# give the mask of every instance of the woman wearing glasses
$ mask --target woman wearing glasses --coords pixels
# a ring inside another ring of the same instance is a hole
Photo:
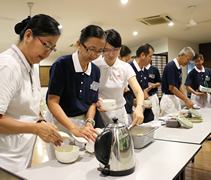
[[[0,166],[13,172],[18,172],[31,166],[31,161],[35,140],[37,135],[44,141],[50,143],[55,143],[55,145],[60,145],[61,137],[55,125],[45,122],[40,116],[40,99],[41,101],[40,90],[41,90],[38,71],[33,65],[48,57],[51,51],[55,51],[55,47],[58,39],[61,33],[60,31],[58,22],[49,16],[41,14],[35,16],[32,18],[29,17],[16,25],[15,27],[15,31],[19,36],[19,43],[16,45],[13,44],[11,48],[0,54],[0,75],[1,79],[0,88]]]
[[[94,118],[96,109],[96,104],[98,100],[98,89],[99,85],[100,71],[98,67],[91,62],[96,59],[101,55],[102,55],[106,40],[104,31],[100,27],[93,25],[89,25],[82,30],[80,37],[77,43],[79,50],[73,54],[60,57],[52,66],[50,72],[50,77],[49,86],[47,94],[47,102],[49,110],[47,110],[46,115],[46,120],[50,122],[54,122],[58,129],[67,133],[71,136],[71,133],[77,137],[82,137],[89,141],[95,141],[96,134],[100,134],[93,128],[95,124]],[[47,148],[48,155],[50,159],[55,157],[54,150],[52,146]],[[71,142],[67,143],[75,143],[78,145],[71,137]]]
[[[128,121],[128,117],[124,106],[126,102],[123,96],[123,91],[126,86],[127,88],[128,82],[131,87],[137,99],[137,107],[134,113],[133,120],[133,126],[142,123],[143,121],[142,107],[144,99],[143,92],[141,88],[136,79],[136,75],[134,71],[130,65],[118,59],[118,57],[121,47],[122,42],[120,34],[116,31],[112,29],[105,31],[106,35],[106,44],[104,50],[104,54],[103,52],[104,57],[103,59],[99,59],[93,62],[100,68],[101,74],[99,92],[99,97],[103,99],[115,99],[117,107],[116,110],[104,112],[100,107],[98,103],[98,110],[102,113],[100,113],[104,123],[106,125],[111,122],[113,117],[118,117],[119,122],[123,122],[127,124],[132,124]]]

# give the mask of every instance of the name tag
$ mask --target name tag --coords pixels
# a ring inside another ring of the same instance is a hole
[[[206,76],[205,79],[205,81],[210,81],[210,77]]]
[[[99,87],[99,83],[94,81],[93,81],[91,85],[90,84],[90,89],[93,89],[91,90],[97,91]]]
[[[155,78],[155,74],[149,74],[149,77],[153,79]]]

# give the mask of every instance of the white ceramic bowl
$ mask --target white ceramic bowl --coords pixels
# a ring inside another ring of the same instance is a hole
[[[85,148],[88,152],[93,153],[94,151],[94,145],[95,143],[91,141],[89,142],[87,142]],[[96,129],[99,133],[103,132],[103,129],[99,128],[96,128]]]
[[[106,111],[110,111],[116,109],[116,100],[114,99],[105,99],[101,102],[98,103],[101,105],[101,109],[105,110]]]
[[[151,107],[151,104],[150,106],[151,102],[150,100],[144,100],[144,107],[147,108]]]
[[[76,161],[79,155],[79,148],[78,146],[70,145],[66,145],[58,147],[55,150],[55,154],[58,161],[62,163],[70,163]]]

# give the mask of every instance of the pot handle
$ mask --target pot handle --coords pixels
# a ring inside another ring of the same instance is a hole
[[[109,128],[108,130],[104,131],[98,135],[95,141],[95,147],[94,145],[95,151],[95,155],[98,161],[105,165],[108,165],[109,160],[110,156],[111,148],[112,132]]]

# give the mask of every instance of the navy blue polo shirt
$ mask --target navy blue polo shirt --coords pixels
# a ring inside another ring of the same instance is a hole
[[[161,83],[161,80],[159,71],[157,67],[150,65],[150,68],[148,69],[146,68],[148,72],[149,76],[149,82],[153,83],[157,83],[157,82]],[[150,96],[156,93],[157,93],[158,89],[159,88],[152,88],[148,93]]]
[[[74,64],[76,60],[79,67],[79,63],[80,65],[78,58],[75,59],[78,55],[72,54],[74,55],[66,55],[59,58],[55,62],[52,66],[50,70],[50,77],[49,86],[46,98],[46,102],[49,94],[60,96],[60,100],[59,104],[68,117],[73,117],[84,114],[88,111],[89,108],[92,103],[96,103],[98,100],[98,86],[100,75],[100,71],[98,67],[93,63],[89,63],[88,69],[91,68],[91,72],[88,76],[81,68],[81,72],[76,72]],[[73,63],[73,56],[75,61]]]
[[[204,86],[205,88],[205,84],[204,81],[206,81],[209,88],[211,87],[210,82],[211,84],[211,69],[205,68],[204,67],[204,72],[199,72],[199,69],[197,72],[196,68],[195,68],[191,70],[188,75],[186,79],[185,85],[189,85],[194,91],[199,91],[199,89],[198,89],[200,85]]]
[[[178,68],[174,61],[178,61],[175,59],[174,60],[168,63],[167,64],[164,69],[162,79],[162,92],[166,94],[173,94],[169,89],[169,85],[173,85],[179,90],[180,87],[182,83],[182,72],[181,67],[179,70]]]
[[[140,68],[136,61],[134,60],[133,62],[129,62],[129,63],[132,67],[134,70],[135,71],[137,80],[142,89],[143,90],[147,88],[148,86],[148,81],[149,75],[147,70],[145,69],[147,68],[140,69]],[[130,90],[132,91],[131,87],[129,85]]]

